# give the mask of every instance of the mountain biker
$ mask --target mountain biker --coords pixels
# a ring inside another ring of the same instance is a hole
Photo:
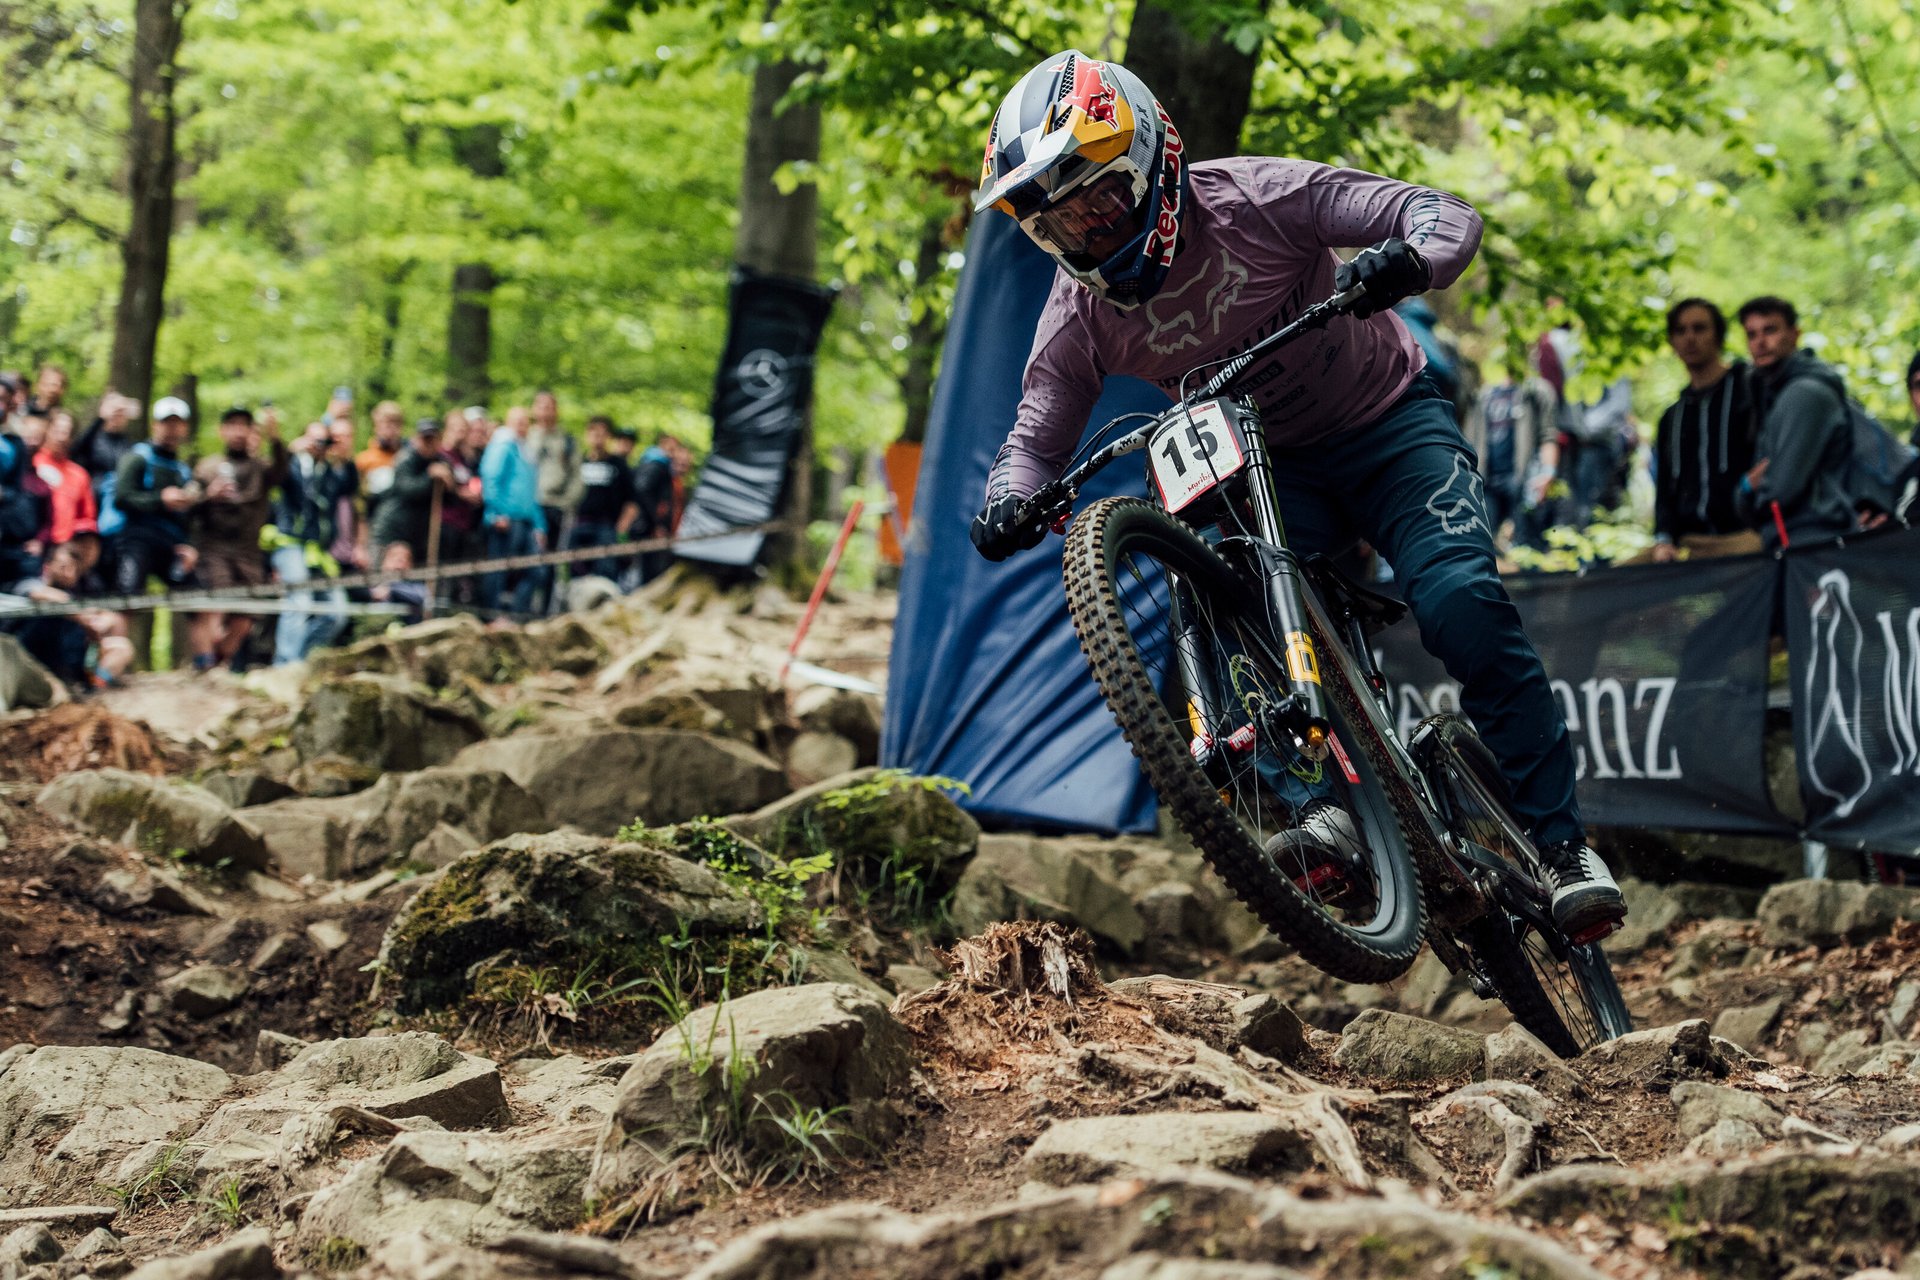
[[[1458,197],[1371,174],[1293,159],[1241,157],[1190,165],[1172,121],[1144,84],[1124,67],[1069,50],[1046,59],[1014,85],[994,117],[975,211],[1006,211],[1060,266],[1034,337],[1015,423],[995,462],[970,536],[982,555],[997,562],[1045,537],[1014,519],[1017,503],[1064,471],[1107,375],[1136,375],[1176,395],[1189,370],[1228,359],[1281,327],[1309,304],[1358,284],[1365,293],[1350,315],[1255,363],[1235,385],[1264,411],[1278,500],[1295,550],[1335,552],[1362,536],[1391,562],[1426,646],[1462,686],[1462,704],[1499,762],[1552,878],[1555,921],[1574,938],[1596,937],[1622,920],[1626,904],[1602,860],[1587,846],[1575,796],[1575,763],[1561,709],[1499,578],[1477,463],[1405,324],[1388,309],[1398,300],[1456,280],[1478,249],[1481,219]],[[1290,870],[1334,862],[1360,838],[1324,780],[1314,787],[1289,776],[1293,823],[1268,843],[1268,854]],[[1371,245],[1343,264],[1333,249]]]

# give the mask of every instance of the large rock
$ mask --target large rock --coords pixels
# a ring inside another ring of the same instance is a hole
[[[1009,834],[980,836],[977,853],[959,879],[950,908],[956,927],[964,935],[980,934],[989,924],[1007,920],[1046,919],[1076,924],[1118,950],[1129,953],[1146,938],[1146,925],[1133,899],[1096,856],[1085,856],[1079,842]]]
[[[315,673],[324,678],[337,678],[356,673],[375,673],[404,676],[434,689],[457,686],[467,681],[490,683],[516,680],[528,669],[527,646],[521,634],[513,630],[491,631],[471,615],[452,615],[381,634],[339,650],[321,651],[311,659]]]
[[[484,728],[474,716],[402,678],[372,674],[358,674],[320,684],[310,693],[289,734],[290,743],[304,761],[333,755],[382,772],[415,770],[446,763],[465,747],[486,737]]]
[[[1709,1275],[1845,1275],[1882,1262],[1888,1249],[1907,1250],[1920,1229],[1920,1163],[1910,1158],[1833,1147],[1811,1151],[1777,1151],[1715,1165],[1689,1159],[1636,1167],[1588,1163],[1554,1169],[1521,1182],[1499,1204],[1507,1211],[1553,1225],[1595,1214],[1622,1226],[1636,1221],[1685,1235],[1689,1265]]]
[[[1670,1095],[1678,1110],[1677,1131],[1682,1142],[1690,1142],[1727,1121],[1744,1122],[1766,1137],[1779,1136],[1782,1120],[1781,1114],[1761,1097],[1744,1091],[1701,1081],[1683,1081],[1674,1086]]]
[[[551,820],[608,836],[637,819],[650,827],[757,808],[786,792],[786,775],[775,762],[743,743],[696,733],[658,729],[615,729],[597,733],[525,734],[477,744],[460,753],[454,763],[459,769],[498,769],[540,800]]]
[[[444,866],[449,847],[463,851],[513,834],[546,832],[555,825],[542,804],[507,775],[496,770],[440,767],[383,776],[372,788],[346,797],[285,799],[241,814],[261,831],[280,869],[290,874],[338,880],[396,858]]]
[[[1028,1151],[1022,1163],[1032,1179],[1055,1187],[1146,1174],[1178,1166],[1195,1166],[1237,1173],[1272,1174],[1304,1171],[1313,1164],[1313,1143],[1281,1118],[1257,1112],[1167,1113],[1091,1117],[1054,1122]]]
[[[622,843],[565,832],[509,837],[455,861],[395,917],[382,944],[379,963],[404,1013],[445,1006],[471,994],[480,962],[559,968],[570,976],[595,957],[624,956],[644,972],[649,947],[658,961],[661,940],[682,933],[695,940],[722,937],[759,927],[763,919],[757,905],[732,890],[711,870],[647,844]]]
[[[51,782],[38,793],[38,804],[43,810],[97,833],[167,857],[183,849],[188,858],[206,865],[265,869],[271,860],[261,833],[204,789],[114,768],[70,773]]]
[[[1895,921],[1920,919],[1920,892],[1907,888],[1828,880],[1799,880],[1773,886],[1762,900],[1757,915],[1765,945],[1784,948],[1857,944],[1889,933]]]
[[[275,1147],[277,1139],[290,1135],[289,1126],[340,1107],[387,1120],[424,1120],[445,1128],[470,1128],[499,1122],[508,1115],[501,1074],[491,1061],[461,1053],[441,1038],[421,1031],[390,1036],[323,1041],[301,1050],[245,1097],[225,1103],[192,1138],[203,1176],[242,1167]]]
[[[203,1019],[222,1013],[238,1004],[246,995],[249,985],[245,973],[235,968],[215,965],[194,965],[160,983],[160,992],[171,1006],[192,1018]]]
[[[399,1236],[413,1234],[453,1244],[486,1244],[526,1229],[569,1230],[585,1215],[581,1191],[592,1157],[593,1128],[577,1126],[557,1131],[505,1135],[416,1132],[397,1135],[383,1151],[354,1165],[343,1180],[316,1193],[301,1214],[295,1242],[313,1256],[333,1241],[345,1241],[369,1251]]]
[[[271,1233],[264,1227],[250,1227],[222,1242],[184,1257],[163,1258],[147,1263],[131,1273],[127,1280],[276,1280],[284,1274],[274,1261]]]
[[[810,686],[793,695],[792,716],[806,730],[835,735],[853,744],[859,767],[877,764],[882,730],[882,714],[879,699],[867,694],[821,686]]]
[[[980,843],[980,827],[942,789],[926,780],[895,771],[862,770],[828,778],[749,813],[726,819],[728,829],[788,859],[829,849],[839,867],[851,870],[864,884],[890,887],[909,877],[924,889],[930,900],[953,886]]]
[[[1344,1029],[1334,1056],[1338,1065],[1382,1083],[1411,1084],[1480,1076],[1485,1072],[1485,1035],[1382,1009],[1365,1010]]]
[[[1045,1192],[989,1207],[916,1217],[872,1204],[846,1204],[765,1224],[741,1236],[688,1274],[688,1280],[793,1280],[805,1276],[1067,1276],[1119,1280],[1290,1280],[1301,1274],[1352,1276],[1503,1276],[1601,1280],[1603,1275],[1556,1241],[1505,1221],[1432,1207],[1403,1189],[1372,1196],[1298,1196],[1285,1190],[1215,1173],[1169,1170],[1157,1176]],[[1232,1263],[1235,1258],[1271,1260],[1275,1266]]]
[[[231,1077],[215,1066],[142,1048],[48,1046],[15,1059],[0,1079],[0,1207],[43,1202],[68,1189],[95,1194],[127,1157],[149,1145],[184,1139],[198,1128],[232,1086]]]
[[[641,1178],[658,1169],[675,1150],[719,1126],[733,1128],[736,1140],[751,1151],[779,1150],[785,1138],[772,1122],[779,1106],[835,1110],[845,1149],[876,1151],[899,1130],[900,1116],[892,1095],[907,1083],[912,1066],[909,1036],[881,1001],[847,984],[824,983],[767,990],[694,1011],[655,1041],[623,1078],[613,1112],[600,1134],[588,1194],[606,1201],[633,1188]]]
[[[1641,1030],[1598,1043],[1586,1051],[1578,1061],[1584,1072],[1608,1082],[1662,1085],[1680,1079],[1725,1078],[1732,1065],[1720,1043],[1713,1039],[1705,1020],[1695,1019],[1660,1027]]]
[[[46,708],[66,702],[69,696],[64,686],[43,666],[28,653],[16,637],[10,634],[0,633],[0,713],[17,710]]]

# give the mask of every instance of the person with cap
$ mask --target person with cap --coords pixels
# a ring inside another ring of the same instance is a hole
[[[179,455],[191,432],[191,410],[184,400],[169,395],[154,404],[150,438],[130,448],[116,469],[111,501],[102,500],[101,529],[113,539],[114,588],[120,595],[144,594],[151,576],[175,582],[192,572],[199,555],[189,540],[188,517],[204,496],[187,463]]]
[[[585,459],[580,467],[581,495],[564,542],[565,549],[612,546],[621,541],[636,518],[639,510],[633,494],[629,464],[612,451],[613,422],[606,415],[597,415],[588,419],[585,434]],[[603,559],[575,563],[575,573],[614,578],[621,567],[614,561]]]
[[[339,577],[341,566],[328,549],[336,540],[338,514],[357,487],[357,475],[349,459],[335,460],[332,435],[325,421],[316,421],[295,441],[274,514],[274,525],[263,532],[262,541],[269,551],[273,572],[282,584],[302,587],[313,580]],[[290,592],[276,626],[274,664],[283,665],[302,660],[312,648],[332,637],[345,621],[336,610],[347,602],[343,590],[334,586],[325,593],[335,612],[313,611],[314,595],[309,588]]]
[[[395,455],[389,487],[370,519],[370,533],[374,551],[373,564],[383,564],[385,548],[396,542],[405,542],[411,550],[413,565],[426,562],[436,487],[449,490],[455,483],[454,475],[441,453],[441,420],[430,416],[417,419],[411,441]]]
[[[267,559],[262,547],[262,531],[271,519],[271,492],[287,479],[290,458],[278,431],[279,419],[275,409],[266,410],[270,457],[259,457],[261,434],[250,409],[236,405],[223,413],[219,429],[223,447],[221,454],[201,459],[194,472],[204,497],[192,520],[193,541],[199,550],[199,584],[213,590],[264,585],[268,580]],[[197,671],[231,663],[240,654],[253,625],[250,615],[207,612],[194,615],[191,630],[192,662]]]

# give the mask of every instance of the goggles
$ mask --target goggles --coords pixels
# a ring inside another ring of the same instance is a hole
[[[1124,172],[1109,172],[1070,192],[1057,201],[1021,218],[1022,227],[1037,241],[1065,254],[1084,254],[1093,243],[1127,223],[1136,211],[1134,185]]]

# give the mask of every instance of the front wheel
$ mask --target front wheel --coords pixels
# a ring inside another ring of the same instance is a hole
[[[1542,880],[1537,855],[1509,811],[1508,786],[1490,751],[1462,718],[1444,715],[1429,719],[1415,736],[1415,753],[1448,808],[1448,826],[1456,837],[1507,860],[1514,873],[1504,879],[1492,910],[1456,933],[1516,1020],[1562,1057],[1574,1057],[1601,1041],[1628,1033],[1633,1026],[1611,966],[1598,943],[1575,947],[1551,922],[1550,899]]]
[[[1287,652],[1266,621],[1263,597],[1189,527],[1152,503],[1114,497],[1089,505],[1068,531],[1063,571],[1072,618],[1096,682],[1155,791],[1234,893],[1278,936],[1316,967],[1350,982],[1383,982],[1403,974],[1420,951],[1425,906],[1408,846],[1379,781],[1393,762],[1375,758],[1370,736],[1349,732],[1335,710],[1334,735],[1348,750],[1338,768],[1333,757],[1318,767],[1271,743],[1256,730],[1261,703],[1282,697],[1290,686]],[[1276,791],[1288,772],[1345,808],[1361,838],[1335,892],[1317,878],[1287,873],[1266,850],[1292,818]],[[1195,759],[1195,742],[1222,744],[1211,774]],[[1184,686],[1189,679],[1212,684],[1205,698]],[[1216,723],[1203,723],[1202,706],[1213,702]],[[1326,680],[1339,680],[1332,663],[1320,663]],[[1170,626],[1177,598],[1180,626]]]

